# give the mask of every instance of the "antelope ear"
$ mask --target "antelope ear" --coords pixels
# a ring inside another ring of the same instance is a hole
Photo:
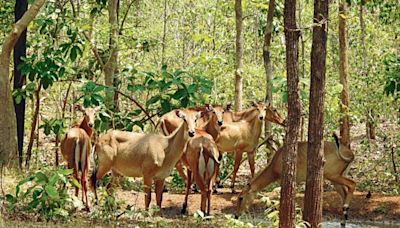
[[[337,132],[333,132],[332,137],[334,138],[337,148],[341,147],[340,146],[340,139],[336,133]]]
[[[175,111],[176,116],[180,117],[178,118],[183,118],[184,116],[181,110],[179,110],[179,109]]]
[[[209,112],[214,110],[213,106],[209,104],[205,104],[206,109],[204,109],[208,112]]]
[[[251,100],[251,106],[256,107],[257,107],[257,103],[254,99],[252,102]]]
[[[226,104],[225,111],[231,111],[232,109],[232,102],[231,104],[230,102]]]
[[[202,111],[198,111],[196,114],[196,119],[198,119],[204,117],[206,114],[206,112]]]
[[[84,112],[85,111],[83,107],[79,104],[76,104],[74,107],[75,111],[79,111]]]
[[[96,112],[102,109],[100,108],[102,107],[98,106],[94,108],[95,113]]]

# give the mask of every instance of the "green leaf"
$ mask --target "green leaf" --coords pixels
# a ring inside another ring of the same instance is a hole
[[[184,89],[180,89],[176,91],[171,97],[176,100],[180,100],[181,98],[186,96],[187,95],[187,91]]]
[[[6,201],[10,203],[14,203],[12,204],[16,203],[17,199],[12,195],[10,194],[6,194],[5,197]]]
[[[62,175],[69,175],[73,173],[73,169],[61,169],[57,171],[59,172],[58,173]]]
[[[75,46],[71,48],[70,53],[70,58],[73,63],[76,59],[78,54],[78,48],[79,47]]]
[[[59,177],[58,173],[56,173],[52,175],[49,180],[48,185],[53,186],[54,186],[59,179]]]
[[[48,185],[45,186],[45,191],[49,196],[50,198],[54,199],[58,199],[59,197],[58,191],[57,190],[54,186]]]
[[[40,172],[38,172],[35,174],[36,178],[36,182],[41,185],[43,185],[48,182],[48,178],[47,177],[44,173]]]
[[[155,103],[160,100],[161,97],[158,95],[151,97],[146,103],[147,108],[149,105],[150,107],[150,105]]]
[[[72,178],[72,185],[76,187],[81,188],[81,184],[74,178]]]
[[[160,101],[162,109],[164,113],[171,111],[171,106],[169,101],[167,100],[163,99]]]
[[[197,89],[197,85],[196,84],[192,84],[188,87],[187,91],[189,94],[194,93]]]

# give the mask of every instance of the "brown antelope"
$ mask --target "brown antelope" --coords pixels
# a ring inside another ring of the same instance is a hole
[[[189,137],[195,136],[195,123],[202,113],[194,110],[176,110],[174,114],[183,120],[179,127],[171,134],[167,136],[156,134],[135,133],[112,130],[101,136],[96,144],[95,150],[98,156],[98,171],[94,172],[91,179],[97,201],[96,185],[96,181],[104,176],[110,170],[124,176],[135,177],[143,176],[144,181],[145,199],[145,209],[148,209],[151,199],[151,186],[154,179],[155,186],[157,205],[161,208],[164,180],[181,157],[186,143]]]
[[[61,142],[61,153],[66,161],[68,169],[73,169],[73,174],[80,184],[82,189],[82,200],[85,204],[86,208],[89,209],[89,204],[87,196],[87,179],[89,167],[89,160],[92,146],[91,143],[91,138],[93,133],[93,129],[95,114],[98,108],[93,109],[91,108],[84,109],[80,106],[76,106],[76,108],[84,113],[84,115],[78,125],[68,130],[64,138]],[[76,186],[75,191],[75,195],[78,196],[78,189]],[[79,172],[82,174],[79,177]]]
[[[193,110],[200,111],[203,113],[202,117],[198,120],[196,124],[196,128],[200,129],[204,129],[215,138],[218,133],[218,127],[223,124],[223,116],[224,109],[219,106],[212,106],[207,104],[206,106],[195,108],[190,108],[186,110]],[[176,111],[172,111],[167,113],[163,115],[160,119],[160,130],[165,136],[169,135],[182,123],[182,119],[178,118],[174,113]],[[182,162],[183,161],[179,160],[175,167],[182,178],[186,181],[187,177],[183,170]]]
[[[187,180],[186,189],[185,200],[183,204],[181,212],[182,214],[186,213],[187,203],[191,185],[192,176],[200,190],[201,194],[201,211],[202,211],[209,215],[210,211],[211,196],[211,192],[213,184],[217,175],[219,162],[221,158],[220,154],[212,136],[203,130],[197,129],[196,132],[196,136],[190,139],[188,142],[186,150],[182,157],[182,159],[187,167]],[[207,204],[207,210],[205,209]]]
[[[324,154],[325,158],[324,173],[324,178],[332,182],[336,190],[343,200],[343,204],[344,224],[348,217],[347,213],[348,213],[349,204],[352,198],[356,183],[349,178],[344,176],[344,174],[349,165],[354,160],[354,155],[350,149],[339,142],[339,138],[334,134],[335,142],[324,142]],[[236,217],[240,215],[245,210],[246,210],[253,200],[256,195],[256,193],[263,189],[273,182],[279,180],[282,174],[282,157],[284,153],[284,147],[281,147],[274,156],[270,164],[258,174],[244,190],[238,195],[238,203]],[[298,142],[297,169],[297,183],[303,182],[306,180],[307,166],[307,154],[308,142]]]
[[[262,123],[267,120],[284,126],[284,120],[274,108],[269,104],[261,103],[257,103],[253,101],[252,104],[253,107],[242,112],[234,113],[230,114],[230,121],[240,120],[239,121],[227,123],[227,120],[220,129],[218,136],[215,141],[217,143],[218,149],[222,152],[235,152],[235,160],[231,186],[232,192],[235,192],[234,185],[235,185],[236,175],[239,168],[243,152],[247,152],[247,158],[250,166],[251,176],[254,177],[255,167],[255,152],[257,148],[262,129]]]

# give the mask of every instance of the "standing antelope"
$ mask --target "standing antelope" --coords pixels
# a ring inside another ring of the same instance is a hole
[[[211,193],[212,187],[218,173],[218,168],[219,162],[221,158],[220,154],[212,136],[203,130],[197,129],[196,132],[196,136],[189,140],[187,146],[186,150],[182,157],[182,159],[187,167],[187,179],[185,199],[182,209],[182,214],[186,213],[187,203],[191,185],[192,174],[195,181],[201,192],[201,211],[202,211],[209,215],[210,211],[211,197]],[[207,211],[206,208],[206,203],[207,205]]]
[[[343,200],[343,208],[344,220],[342,224],[346,222],[348,215],[349,204],[352,198],[356,183],[349,178],[343,175],[354,158],[354,155],[350,149],[339,142],[339,138],[334,134],[335,142],[324,142],[324,154],[325,158],[324,173],[324,178],[332,182],[336,190]],[[279,180],[282,174],[282,157],[285,150],[282,146],[274,156],[270,164],[259,173],[251,182],[239,195],[236,217],[237,217],[245,210],[246,210],[253,200],[256,195],[256,193],[263,189],[273,182]],[[297,168],[296,181],[298,183],[306,181],[307,167],[307,154],[308,142],[298,142]]]
[[[174,114],[183,120],[179,127],[169,136],[165,136],[157,134],[132,133],[115,130],[111,130],[101,136],[96,144],[95,150],[98,156],[98,170],[93,174],[91,179],[97,201],[96,185],[96,181],[104,176],[110,170],[124,176],[135,177],[143,176],[145,196],[145,209],[148,210],[151,199],[151,186],[154,179],[155,183],[155,188],[157,204],[161,210],[161,208],[164,179],[168,176],[175,165],[182,155],[186,143],[189,138],[195,136],[195,122],[201,117],[201,112],[193,110],[176,110]]]
[[[215,141],[217,143],[218,149],[222,152],[235,152],[235,160],[231,186],[232,192],[235,192],[234,185],[235,185],[236,175],[239,168],[243,152],[247,152],[247,158],[250,166],[251,176],[254,177],[255,167],[255,154],[262,128],[262,123],[267,120],[284,126],[284,120],[274,108],[269,104],[261,103],[257,103],[253,101],[252,104],[253,107],[242,112],[231,114],[230,120],[234,121],[239,118],[238,122],[225,123],[220,129],[218,136]]]
[[[188,110],[192,110],[201,111],[203,114],[201,118],[196,122],[196,128],[206,130],[215,139],[218,133],[218,127],[223,124],[223,116],[224,109],[219,106],[212,106],[207,104],[203,107],[185,109]],[[182,119],[179,118],[174,114],[175,110],[167,113],[163,115],[160,119],[160,130],[165,136],[169,135],[182,123]],[[183,170],[182,162],[183,161],[179,160],[175,167],[180,175],[185,182],[187,180],[187,176],[185,174]]]
[[[61,142],[61,152],[63,156],[67,163],[67,167],[74,170],[73,174],[80,184],[82,189],[82,201],[85,203],[86,209],[89,209],[89,204],[87,196],[87,179],[89,167],[89,163],[88,159],[90,156],[92,146],[91,143],[91,139],[93,132],[93,128],[94,124],[95,114],[98,108],[88,108],[84,109],[80,106],[76,106],[76,108],[84,113],[84,115],[78,125],[68,130],[64,138]],[[75,195],[78,196],[78,189],[79,188],[75,187]],[[79,172],[82,174],[79,177]]]

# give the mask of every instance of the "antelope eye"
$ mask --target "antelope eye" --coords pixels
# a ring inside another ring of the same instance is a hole
[[[243,199],[243,197],[241,195],[239,198],[239,201],[242,201]]]
[[[277,112],[277,109],[273,109],[274,112]]]

